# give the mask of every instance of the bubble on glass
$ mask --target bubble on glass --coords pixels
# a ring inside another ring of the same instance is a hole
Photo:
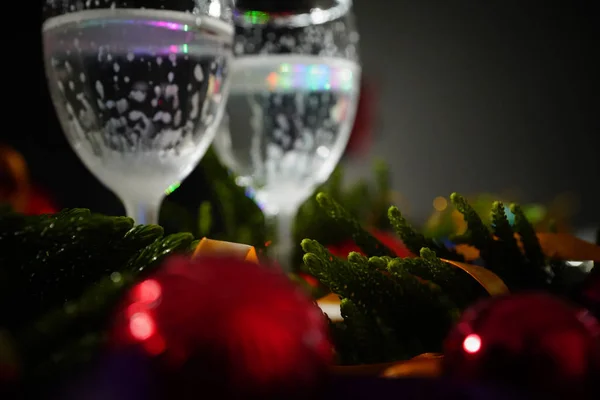
[[[104,99],[104,87],[102,83],[98,80],[95,83],[95,88],[98,95],[100,99]]]
[[[198,64],[197,64],[194,69],[194,77],[197,82],[202,82],[204,79],[204,75],[201,66]]]

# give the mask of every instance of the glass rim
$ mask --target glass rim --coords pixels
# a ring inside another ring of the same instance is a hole
[[[47,19],[42,24],[42,31],[44,31],[66,22],[75,22],[79,21],[84,17],[88,15],[93,16],[98,13],[114,12],[115,17],[119,17],[118,11],[123,9],[98,8],[98,9],[83,10],[76,12],[70,12]],[[182,14],[186,16],[185,19],[189,19],[191,24],[196,22],[198,18],[202,19],[203,15],[197,15],[190,13],[182,13],[177,11],[149,9],[130,9],[126,18],[128,19],[138,14],[146,16],[150,13],[154,13],[163,18],[172,18],[178,20],[183,20]],[[221,31],[233,33],[233,27],[228,23],[218,19],[213,18],[200,22],[208,29],[215,29]]]
[[[236,26],[246,27],[270,25],[274,26],[301,27],[320,24],[335,20],[343,16],[349,12],[352,7],[353,0],[336,0],[336,4],[332,7],[325,10],[317,8],[314,8],[307,12],[299,14],[277,13],[272,13],[261,11],[256,11],[237,9],[233,9],[233,21]]]

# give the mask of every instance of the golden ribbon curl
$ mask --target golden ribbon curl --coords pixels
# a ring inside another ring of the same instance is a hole
[[[425,353],[407,361],[399,362],[395,363],[380,374],[381,377],[388,378],[433,378],[441,376],[442,372],[442,365],[443,355],[435,353]]]
[[[488,293],[491,296],[496,296],[508,293],[509,290],[505,283],[495,274],[489,270],[480,266],[465,263],[442,259],[445,262],[464,271],[477,281]]]
[[[16,150],[8,146],[0,144],[0,201],[7,201],[16,212],[25,212],[30,196],[31,189],[28,169],[27,164],[23,156]]]
[[[205,237],[200,241],[193,254],[193,258],[196,258],[204,256],[226,256],[257,264],[259,263],[258,257],[255,249],[253,246],[237,243],[209,239]]]
[[[405,378],[409,377],[416,378],[421,378],[438,377],[441,373],[441,362],[443,358],[442,354],[432,353],[425,353],[408,360],[399,362],[395,362],[375,364],[367,364],[347,366],[336,366],[332,367],[332,371],[335,375],[342,376],[366,376],[375,377],[380,376],[386,378]]]

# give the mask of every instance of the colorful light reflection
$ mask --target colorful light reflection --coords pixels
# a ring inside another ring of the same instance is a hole
[[[292,90],[297,89],[319,91],[327,91],[331,90],[338,91],[347,91],[352,89],[354,84],[353,75],[353,71],[344,67],[331,66],[322,64],[303,64],[281,64],[279,69],[268,74],[266,78],[266,82],[271,90],[279,89]]]
[[[184,24],[168,21],[160,21],[142,20],[138,19],[134,20],[125,20],[116,18],[114,19],[88,19],[80,21],[80,25],[84,28],[96,26],[104,26],[113,24],[117,24],[121,25],[125,24],[136,25],[142,25],[153,26],[166,29],[168,30],[188,32],[190,29],[190,24]]]

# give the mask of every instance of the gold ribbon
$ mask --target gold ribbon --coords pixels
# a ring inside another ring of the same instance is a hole
[[[333,293],[331,293],[317,300],[317,304],[321,309],[329,318],[333,322],[339,322],[343,321],[341,314],[340,306],[341,302],[339,296]]]
[[[508,288],[502,280],[495,274],[489,270],[480,266],[442,259],[443,261],[456,267],[464,271],[477,281],[488,293],[491,296],[498,296],[509,292]]]
[[[213,240],[204,237],[199,243],[193,254],[193,258],[205,256],[222,257],[231,257],[253,263],[258,264],[259,262],[255,248],[253,246],[237,243],[223,241]]]
[[[26,162],[24,158],[19,152],[8,146],[0,145],[0,175],[6,175],[6,176],[14,188],[8,195],[7,201],[13,208],[16,212],[25,212],[28,203],[30,192],[30,183],[29,174]]]
[[[588,242],[580,239],[572,235],[564,233],[537,233],[537,235],[542,251],[546,257],[562,260],[583,261],[591,261],[600,262],[600,246]],[[467,261],[471,261],[479,258],[480,254],[478,250],[472,246],[466,245],[457,245],[456,249],[458,253],[464,256]],[[516,237],[520,245],[520,240],[517,235]]]
[[[434,353],[426,353],[409,360],[395,363],[386,369],[380,375],[385,378],[432,378],[439,377],[442,372],[442,365],[443,355]]]
[[[383,363],[379,364],[364,364],[360,365],[338,366],[332,366],[331,370],[335,375],[342,376],[379,376],[387,370],[397,364],[395,363]]]
[[[434,353],[425,353],[407,361],[373,364],[366,364],[346,366],[332,366],[331,371],[338,376],[367,376],[374,377],[379,376],[387,378],[414,377],[438,377],[441,373],[441,362],[444,356]]]

